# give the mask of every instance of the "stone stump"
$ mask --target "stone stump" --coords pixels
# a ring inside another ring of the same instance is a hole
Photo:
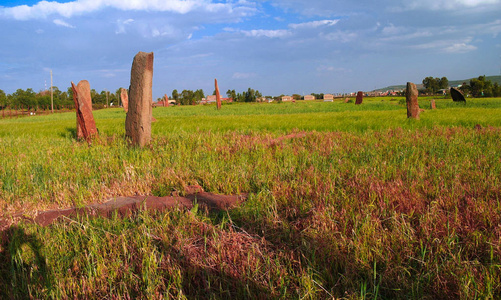
[[[451,96],[454,102],[466,102],[466,100],[463,94],[457,89],[453,87],[451,87],[450,90]]]
[[[356,100],[355,104],[357,105],[362,104],[363,100],[363,93],[362,91],[358,91],[357,93]]]
[[[139,52],[134,58],[131,70],[131,78],[129,90],[129,102],[125,125],[126,136],[130,139],[131,145],[142,147],[146,145],[150,142],[151,138],[152,108],[152,88],[153,66],[153,61],[154,57],[153,52],[149,53]]]
[[[435,99],[432,99],[430,102],[430,109],[436,109],[436,106]]]
[[[127,114],[128,110],[128,93],[127,89],[122,88],[121,90],[121,94],[120,95],[122,104],[124,109]]]
[[[415,84],[410,82],[407,82],[406,94],[407,112],[407,117],[410,118],[419,119],[420,109],[418,103],[418,92],[417,88]]]
[[[218,86],[217,79],[215,79],[215,91],[216,95],[217,109],[220,110],[221,108],[221,99]]]
[[[93,116],[92,111],[92,104],[90,84],[87,80],[82,80],[75,86],[73,82],[71,82],[74,102],[75,104],[77,120],[77,138],[84,139],[90,144],[91,137],[97,135],[97,130]]]
[[[347,97],[344,99],[344,103],[348,103],[350,100],[351,99]]]

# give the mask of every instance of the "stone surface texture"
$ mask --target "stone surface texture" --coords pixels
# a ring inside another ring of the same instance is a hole
[[[363,93],[364,92],[360,91],[358,92],[357,93],[356,100],[355,104],[357,105],[362,104],[363,100]]]
[[[453,101],[458,102],[465,102],[466,100],[463,94],[457,89],[453,87],[451,87],[450,90],[451,96],[453,100]]]
[[[126,112],[128,112],[128,93],[127,89],[122,88],[121,91],[121,96],[120,94],[122,104],[125,111]]]
[[[89,143],[92,136],[97,135],[97,130],[93,116],[92,111],[92,104],[90,84],[87,80],[82,80],[75,86],[73,82],[71,82],[74,102],[75,104],[77,120],[77,138],[82,139],[86,139]]]
[[[215,79],[215,87],[216,97],[217,109],[220,110],[221,108],[221,99],[219,90],[218,85],[217,79]]]
[[[125,125],[126,136],[130,139],[132,145],[142,147],[146,145],[150,142],[151,138],[152,108],[152,89],[153,67],[153,52],[149,53],[139,52],[134,58],[131,71],[131,79],[129,91],[129,102]]]
[[[420,109],[418,103],[418,92],[417,88],[415,84],[411,82],[407,82],[406,94],[407,112],[407,117],[410,118],[419,119],[420,111]]]

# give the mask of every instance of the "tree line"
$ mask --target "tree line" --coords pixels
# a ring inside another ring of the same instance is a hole
[[[17,89],[13,94],[7,94],[2,90],[0,90],[0,109],[3,109],[7,107],[16,108],[21,107],[29,109],[41,110],[50,108],[53,101],[54,107],[74,107],[74,104],[72,88],[70,86],[66,91],[62,91],[57,87],[53,87],[53,91],[52,102],[51,99],[51,91],[49,90],[41,91],[37,93],[33,89],[29,88],[25,90],[21,89]],[[95,89],[91,89],[91,95],[93,106],[96,108],[101,108],[112,105],[117,106],[119,103],[121,87],[113,93],[108,91],[102,91],[98,93]]]
[[[180,94],[177,89],[173,89],[170,100],[171,99],[175,100],[177,104],[184,105],[192,105],[199,104],[206,96],[202,89],[192,90],[183,90]],[[234,89],[232,90],[227,90],[226,94],[227,98],[231,98],[233,101],[240,102],[256,102],[258,98],[262,98],[262,94],[257,90],[251,89],[253,88],[248,88],[248,90],[241,93],[237,93]],[[215,89],[212,95],[216,94]],[[158,101],[162,100],[161,98],[157,98]]]
[[[470,80],[469,83],[464,82],[459,88],[464,95],[470,95],[475,98],[482,97],[501,97],[501,86],[497,82],[493,83],[489,80],[488,80],[485,75]],[[425,78],[422,82],[425,89],[424,92],[427,93],[436,94],[440,90],[449,88],[449,82],[446,77],[438,78],[429,76]]]

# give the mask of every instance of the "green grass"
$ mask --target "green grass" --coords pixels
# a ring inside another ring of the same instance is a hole
[[[501,162],[498,156],[501,142],[501,99],[468,99],[467,104],[458,104],[446,99],[437,99],[437,110],[422,112],[420,121],[408,120],[400,98],[366,98],[363,105],[315,102],[224,105],[220,112],[211,106],[154,108],[153,143],[144,149],[129,148],[123,138],[125,115],[120,109],[96,110],[95,117],[101,136],[90,145],[74,140],[75,117],[73,113],[0,120],[0,208],[5,219],[19,210],[27,216],[44,209],[85,205],[119,195],[148,194],[163,196],[176,191],[182,193],[186,185],[200,184],[206,191],[224,194],[250,193],[249,199],[240,207],[225,213],[210,214],[199,210],[158,213],[141,212],[127,219],[80,218],[63,220],[46,228],[24,222],[5,231],[0,247],[0,298],[202,298],[207,299],[252,298],[325,299],[333,296],[337,298],[501,298]],[[421,107],[427,109],[430,101],[420,98]],[[290,138],[276,139],[291,133]]]

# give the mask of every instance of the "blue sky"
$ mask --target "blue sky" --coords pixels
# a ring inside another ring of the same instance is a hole
[[[419,83],[427,76],[446,77],[452,80],[488,75],[499,75],[501,71],[501,0],[272,0],[112,0],[26,1],[2,0],[0,5],[0,88],[9,94],[19,88],[39,91],[50,85],[50,69],[54,70],[54,85],[65,91],[72,81],[89,80],[93,89],[114,91],[129,85],[132,60],[137,51],[154,52],[153,99],[176,90],[203,88],[206,94],[212,94],[214,78],[218,79],[220,90],[236,89],[237,93],[254,87],[265,95],[353,92],[360,90],[366,91],[394,84],[404,84],[408,81]]]

